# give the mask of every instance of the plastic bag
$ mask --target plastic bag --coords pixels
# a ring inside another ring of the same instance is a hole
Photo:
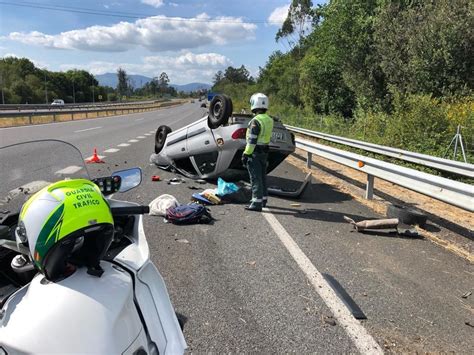
[[[227,182],[223,180],[223,179],[219,177],[218,180],[217,195],[222,196],[223,196],[237,192],[239,188],[236,184]]]
[[[175,197],[171,195],[165,194],[163,194],[158,197],[152,201],[149,205],[150,209],[149,215],[151,215],[166,216],[166,212],[168,208],[179,206],[179,203]]]

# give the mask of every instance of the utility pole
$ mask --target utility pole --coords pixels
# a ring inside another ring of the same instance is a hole
[[[3,106],[5,104],[4,95],[4,89],[3,76],[1,72],[0,73],[0,80],[1,88],[2,102]]]
[[[95,99],[94,88],[94,84],[93,82],[92,89],[92,102],[95,103]]]
[[[47,83],[46,70],[44,70],[44,80],[45,96],[45,103],[48,104],[48,100]]]

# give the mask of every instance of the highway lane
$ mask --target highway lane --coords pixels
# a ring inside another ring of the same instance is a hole
[[[350,353],[357,352],[356,346],[338,320],[334,326],[330,317],[333,313],[280,240],[272,225],[261,215],[245,211],[241,205],[211,206],[211,212],[217,220],[211,225],[177,226],[163,223],[162,218],[145,216],[145,228],[154,261],[166,280],[172,300],[178,312],[186,316],[185,335],[191,351],[199,352],[247,352]],[[269,201],[271,213],[317,269],[335,276],[361,307],[369,319],[361,323],[385,351],[455,351],[461,353],[473,353],[472,330],[465,322],[472,321],[472,297],[463,300],[462,294],[472,289],[473,281],[472,265],[425,240],[397,238],[389,235],[363,235],[351,232],[350,226],[341,220],[344,214],[360,219],[378,216],[349,197],[318,182],[316,175],[315,183],[300,202],[302,207],[291,207],[292,201],[274,198]],[[54,131],[55,137],[76,143],[86,156],[95,143],[101,152],[154,129],[160,124],[171,124],[175,129],[201,116],[198,105],[187,104],[180,107],[167,109],[165,114],[157,116],[160,111],[113,118],[66,123],[48,130],[46,126],[0,130],[0,141],[16,142],[33,138],[45,138]],[[213,187],[213,184],[197,185],[190,180],[180,185],[167,185],[165,181],[151,182],[151,175],[158,174],[165,178],[175,177],[170,173],[161,171],[147,162],[153,146],[153,134],[112,153],[104,153],[106,164],[88,166],[93,176],[101,175],[112,170],[135,166],[143,167],[144,179],[140,187],[125,194],[115,196],[146,204],[162,193],[174,194],[182,203],[187,203],[192,192],[187,186],[195,185],[200,188]],[[288,164],[282,164],[272,175],[271,185],[292,185],[303,177],[302,172]]]

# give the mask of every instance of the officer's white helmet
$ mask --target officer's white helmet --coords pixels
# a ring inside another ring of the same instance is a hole
[[[257,109],[263,109],[267,110],[268,109],[269,101],[267,96],[261,93],[256,93],[252,95],[250,99],[251,109],[252,112]]]

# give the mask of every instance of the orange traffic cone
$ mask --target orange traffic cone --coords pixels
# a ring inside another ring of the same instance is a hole
[[[86,163],[106,163],[102,160],[101,160],[97,153],[97,148],[94,148],[93,156],[91,158],[87,159],[86,158]]]

